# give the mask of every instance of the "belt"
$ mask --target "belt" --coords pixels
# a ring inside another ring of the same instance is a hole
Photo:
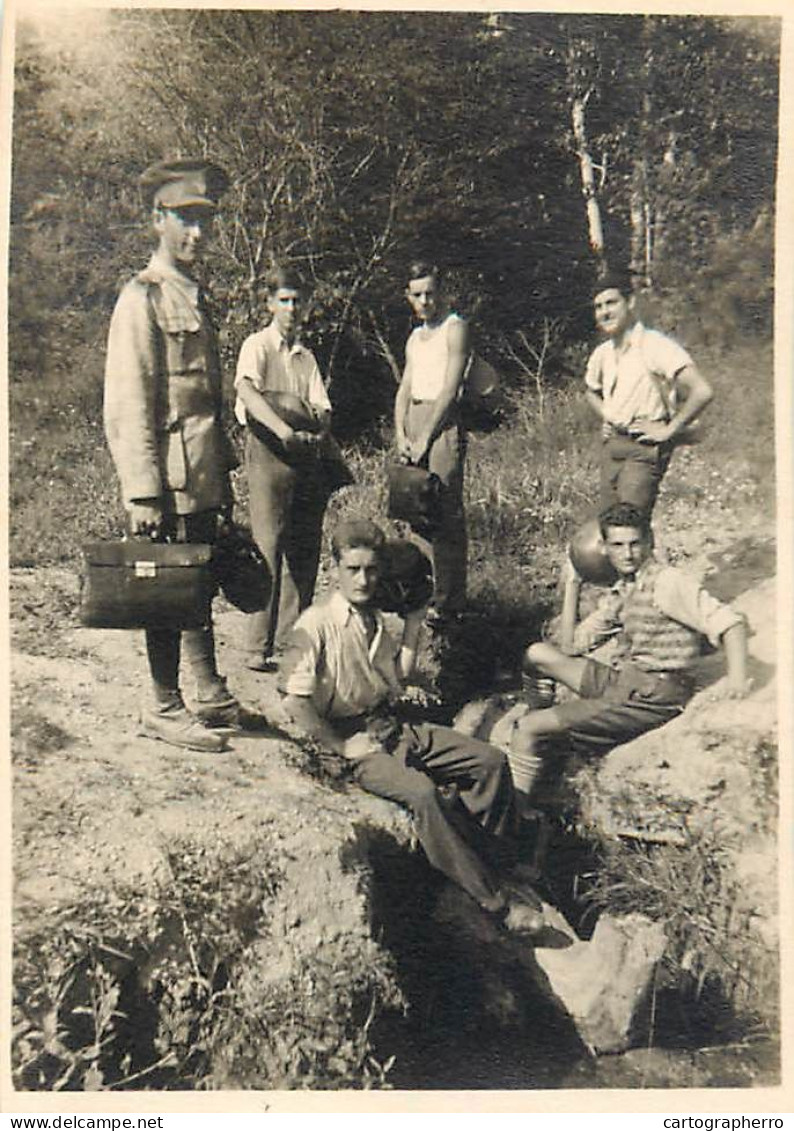
[[[695,685],[695,679],[693,675],[687,671],[682,669],[654,670],[640,669],[657,678],[664,679],[676,685],[683,691],[691,693]]]
[[[610,424],[614,434],[625,438],[636,439],[630,430],[630,426],[626,426],[614,424]],[[665,421],[648,421],[648,423],[668,423]],[[636,425],[632,425],[631,427],[636,427]]]

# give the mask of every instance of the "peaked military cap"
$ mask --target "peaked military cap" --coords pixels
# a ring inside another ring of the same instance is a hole
[[[163,161],[150,166],[142,175],[139,182],[148,202],[153,206],[159,205],[169,208],[176,208],[200,205],[214,208],[229,185],[229,177],[222,168],[203,159],[179,159],[170,161]]]

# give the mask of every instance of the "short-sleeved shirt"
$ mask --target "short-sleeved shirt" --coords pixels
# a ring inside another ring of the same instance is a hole
[[[668,421],[674,415],[677,397],[676,378],[682,370],[694,364],[685,349],[672,339],[658,331],[647,328],[638,321],[627,333],[619,348],[612,339],[601,343],[590,356],[585,375],[587,388],[603,397],[604,418],[611,424],[625,428],[637,421]]]
[[[366,626],[360,613],[337,591],[326,603],[313,605],[301,614],[292,631],[289,644],[280,663],[278,686],[282,694],[310,698],[319,715],[330,720],[356,717],[362,715],[399,696],[401,688],[396,666],[397,646],[386,630],[382,616],[379,612],[374,612],[375,634],[368,645]]]
[[[411,395],[412,399],[425,402],[434,402],[438,397],[442,390],[447,370],[449,352],[448,339],[451,326],[462,321],[459,315],[453,312],[449,314],[439,326],[431,328],[420,326],[414,329],[408,339],[406,346],[406,361],[410,367]]]
[[[289,392],[299,397],[318,410],[331,412],[331,405],[316,360],[311,350],[299,343],[288,344],[273,321],[266,328],[251,335],[244,341],[239,354],[235,379],[235,388],[238,392],[242,381],[248,379],[260,394],[268,391]],[[246,409],[238,394],[235,406],[235,415],[241,424],[246,424]]]
[[[696,578],[675,567],[661,566],[651,556],[637,572],[634,582],[621,579],[607,591],[595,610],[578,625],[574,634],[574,649],[578,652],[587,652],[621,631],[624,626],[624,613],[627,605],[636,594],[640,594],[651,585],[653,593],[653,603],[662,614],[706,637],[716,647],[726,630],[743,621],[741,615],[729,606],[719,601],[705,590]],[[655,656],[631,653],[627,658],[645,668],[655,668]]]

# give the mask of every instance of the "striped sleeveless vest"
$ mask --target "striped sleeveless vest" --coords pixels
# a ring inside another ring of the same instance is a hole
[[[701,654],[701,635],[693,629],[669,617],[655,605],[654,596],[657,576],[662,569],[668,568],[660,563],[652,562],[642,572],[642,585],[633,587],[626,597],[622,609],[623,630],[629,645],[629,656],[631,661],[646,671],[671,671],[685,669]]]

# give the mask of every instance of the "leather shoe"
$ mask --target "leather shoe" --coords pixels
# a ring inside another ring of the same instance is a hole
[[[205,696],[197,695],[195,706],[195,714],[206,727],[228,727],[235,728],[240,724],[241,705],[229,691],[225,680],[219,680],[210,694]]]
[[[246,658],[245,665],[248,670],[259,672],[275,672],[278,668],[278,663],[274,656],[260,656],[255,654]]]
[[[144,711],[141,716],[140,734],[179,747],[201,752],[215,753],[227,750],[227,741],[225,737],[209,730],[181,704],[158,710]]]

